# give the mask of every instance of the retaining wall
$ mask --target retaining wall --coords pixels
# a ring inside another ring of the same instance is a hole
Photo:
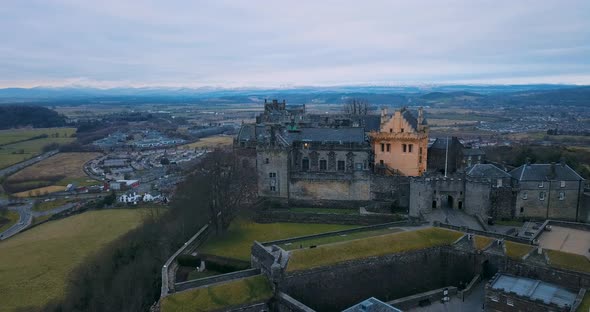
[[[175,291],[181,291],[189,289],[196,288],[203,286],[219,283],[231,280],[236,279],[248,277],[260,274],[260,269],[249,269],[245,270],[207,277],[178,283],[175,283]]]
[[[256,217],[256,222],[263,223],[285,222],[300,223],[311,223],[334,224],[366,225],[381,224],[387,222],[399,221],[400,217],[396,215],[355,215],[320,213],[309,213],[274,210],[268,210],[266,211],[260,211]]]
[[[420,303],[426,300],[432,303],[433,302],[441,300],[444,296],[444,291],[447,290],[448,292],[447,296],[452,296],[457,294],[457,287],[452,286],[448,286],[430,291],[402,298],[388,302],[387,303],[399,309],[404,310],[410,309],[419,306]]]

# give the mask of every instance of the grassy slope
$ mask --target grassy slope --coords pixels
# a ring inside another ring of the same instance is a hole
[[[344,235],[339,235],[303,240],[287,244],[279,245],[285,250],[292,250],[300,248],[306,248],[313,245],[317,246],[322,245],[345,241],[388,234],[394,233],[402,231],[402,230],[398,228],[394,228],[390,229],[389,228],[376,230],[352,233]]]
[[[578,308],[577,312],[586,312],[590,311],[590,291],[587,290],[587,291],[580,306]]]
[[[590,260],[584,256],[565,252],[553,250],[547,250],[548,255],[552,266],[558,267],[571,270],[590,273]]]
[[[0,224],[0,232],[2,232],[6,230],[16,223],[19,219],[19,215],[18,212],[12,211],[7,211],[6,215],[3,217],[1,217],[5,219],[9,222],[3,223],[5,224]]]
[[[250,258],[250,250],[255,240],[262,242],[314,234],[354,228],[356,226],[336,225],[314,224],[282,223],[261,224],[238,220],[232,223],[229,229],[224,235],[215,237],[205,243],[201,249],[201,252],[227,257],[248,261]]]
[[[525,255],[530,252],[533,248],[532,246],[513,242],[509,241],[505,241],[506,251],[506,255],[511,258],[516,259],[520,259]]]
[[[31,158],[41,153],[44,146],[53,143],[64,144],[73,142],[76,139],[69,136],[75,132],[76,128],[44,128],[42,129],[10,130],[4,130],[0,131],[0,145],[5,144],[0,149],[0,169]],[[51,137],[10,144],[7,144],[11,142],[15,142],[43,134],[51,135],[58,132],[60,136],[59,138]],[[22,149],[23,153],[19,154]]]
[[[474,238],[474,245],[476,249],[481,250],[482,250],[491,243],[493,239],[488,237],[480,236],[476,235]]]
[[[287,270],[292,271],[328,265],[350,260],[414,250],[450,244],[463,235],[463,233],[439,228],[428,228],[420,230],[410,231],[380,236],[321,246],[311,249],[292,250]]]
[[[209,287],[181,292],[167,297],[161,302],[161,311],[165,312],[204,311],[219,310],[231,306],[268,300],[272,297],[272,289],[267,279],[263,275],[259,275],[215,285]]]
[[[102,247],[139,225],[141,221],[141,210],[103,210],[87,212],[64,219],[46,223],[0,243],[0,300],[2,307],[11,310],[25,306],[41,306],[52,300],[64,295],[67,275],[73,268],[82,263],[85,258],[95,253]]]

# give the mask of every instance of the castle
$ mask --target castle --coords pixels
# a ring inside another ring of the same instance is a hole
[[[437,209],[456,209],[484,220],[523,218],[544,219],[548,218],[588,222],[590,218],[590,198],[584,194],[584,179],[566,164],[526,164],[509,172],[494,165],[485,163],[485,154],[482,150],[465,148],[457,138],[438,138],[429,146],[429,127],[421,107],[416,114],[403,107],[390,114],[384,109],[380,115],[326,114],[307,114],[304,107],[288,107],[286,103],[274,100],[265,104],[264,111],[253,124],[243,124],[234,142],[234,149],[241,165],[257,171],[258,196],[278,204],[341,207],[390,207],[407,209],[411,217],[420,217]]]

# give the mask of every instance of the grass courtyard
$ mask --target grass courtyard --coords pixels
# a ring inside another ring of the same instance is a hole
[[[436,246],[449,245],[462,236],[464,233],[440,228],[428,228],[418,230],[396,233],[326,245],[320,246],[316,248],[292,250],[287,268],[288,271],[294,271],[329,265],[350,260],[359,259],[427,248]]]
[[[161,311],[166,312],[173,312],[206,311],[219,310],[233,306],[250,303],[266,301],[272,297],[272,288],[265,276],[260,275],[250,277],[202,288],[180,292],[164,298],[161,303]]]
[[[236,220],[230,226],[227,232],[209,240],[200,248],[200,252],[226,257],[247,261],[250,259],[250,250],[254,241],[262,242],[301,236],[349,229],[357,226],[322,224],[279,223],[261,224],[243,220]]]
[[[57,299],[64,295],[68,274],[88,257],[97,252],[102,247],[141,224],[142,214],[141,210],[118,209],[112,210],[91,211],[64,219],[49,222],[38,226],[4,241],[0,241],[0,310],[5,311],[11,311],[26,307],[40,307],[52,300]]]
[[[547,250],[551,265],[555,267],[577,271],[582,272],[590,273],[590,261],[587,257],[580,255],[565,252],[554,250]]]

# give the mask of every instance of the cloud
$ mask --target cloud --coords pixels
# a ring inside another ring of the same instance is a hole
[[[433,83],[453,81],[474,82],[510,81],[527,82],[560,82],[562,78],[571,83],[587,84],[590,69],[590,1],[415,1],[403,3],[396,1],[300,1],[294,2],[268,1],[128,1],[106,0],[98,2],[67,0],[0,2],[0,37],[4,41],[0,49],[0,86],[63,85],[74,82],[98,85],[258,86],[375,83]]]

